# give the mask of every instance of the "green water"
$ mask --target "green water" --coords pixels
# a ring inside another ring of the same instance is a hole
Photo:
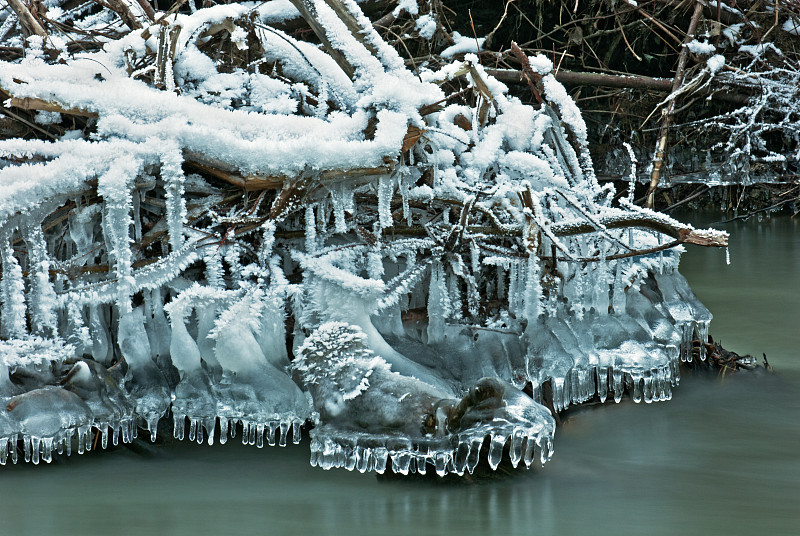
[[[685,377],[670,403],[635,404],[630,401],[577,411],[557,432],[554,458],[543,469],[519,473],[516,477],[470,485],[437,485],[426,482],[380,481],[373,476],[337,470],[327,472],[308,466],[308,442],[287,449],[243,447],[237,442],[212,447],[181,443],[162,450],[154,457],[141,457],[124,448],[65,459],[49,466],[11,465],[0,470],[0,535],[171,534],[299,534],[550,535],[800,535],[800,374],[798,310],[800,298],[800,233],[787,218],[730,225],[732,266],[726,265],[724,252],[694,248],[685,255],[681,268],[715,316],[710,332],[739,353],[767,354],[778,375],[728,378]]]
[[[727,265],[725,251],[718,249],[692,247],[682,256],[681,271],[689,280],[696,294],[714,314],[711,330],[712,335],[721,339],[725,346],[736,351],[759,356],[765,352],[771,364],[779,369],[800,371],[800,217],[792,219],[783,215],[759,222],[754,219],[713,226],[730,232],[730,251],[731,265]],[[695,218],[696,226],[707,226],[714,221],[709,215]],[[686,214],[678,214],[679,219],[689,220]]]

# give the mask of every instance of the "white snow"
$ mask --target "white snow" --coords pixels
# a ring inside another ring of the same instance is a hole
[[[396,8],[392,11],[393,17],[398,17],[402,12],[406,12],[407,14],[412,16],[417,15],[419,9],[417,0],[398,0]]]
[[[716,51],[716,47],[706,41],[699,41],[695,39],[685,45],[689,51],[695,54],[705,55],[712,54]]]
[[[749,54],[755,58],[760,58],[766,53],[770,51],[780,56],[783,56],[782,51],[771,42],[766,42],[753,45],[741,45],[739,48],[739,52]]]
[[[716,54],[709,58],[706,62],[709,69],[712,73],[716,73],[720,71],[725,64],[725,57],[719,54]]]
[[[785,20],[781,27],[782,30],[786,32],[796,36],[800,36],[800,23],[797,18],[791,16]]]
[[[430,14],[426,14],[418,17],[416,20],[416,28],[419,33],[420,37],[428,40],[432,38],[438,26],[435,18]]]
[[[481,51],[485,38],[479,38],[463,36],[457,31],[452,34],[454,44],[441,51],[440,56],[447,59],[459,54],[470,53],[477,53]]]

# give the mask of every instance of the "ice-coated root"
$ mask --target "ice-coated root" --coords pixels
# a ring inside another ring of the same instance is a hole
[[[278,419],[262,422],[256,422],[240,419],[231,419],[221,416],[202,419],[175,413],[173,413],[173,436],[180,441],[186,439],[202,444],[206,437],[208,445],[213,445],[216,436],[220,444],[225,444],[228,440],[236,437],[237,427],[241,425],[242,445],[254,445],[262,449],[265,445],[285,447],[290,437],[293,444],[299,444],[302,436],[301,427],[305,421],[296,418]],[[219,432],[217,437],[217,421]]]
[[[350,432],[344,435],[338,430],[324,425],[311,430],[311,465],[322,469],[343,468],[351,471],[384,473],[387,469],[396,474],[425,474],[432,469],[438,476],[472,474],[481,460],[481,455],[485,452],[485,460],[492,470],[496,470],[505,455],[513,467],[517,468],[521,461],[527,469],[538,462],[543,465],[552,455],[552,433],[527,435],[531,430],[501,426],[487,433],[487,427],[482,427],[469,433],[458,434],[445,438],[427,438],[412,441],[404,437]]]

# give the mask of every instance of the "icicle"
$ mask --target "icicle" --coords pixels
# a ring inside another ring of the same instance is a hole
[[[384,175],[379,178],[378,187],[378,203],[379,223],[381,228],[391,227],[393,225],[393,221],[391,211],[391,201],[394,191],[394,185],[395,181],[393,177]]]
[[[470,442],[464,439],[460,439],[457,446],[456,451],[454,458],[454,466],[457,471],[462,474],[465,472],[467,465],[467,460],[469,456],[470,452]]]
[[[122,315],[132,310],[130,297],[135,283],[133,277],[132,258],[130,230],[133,224],[131,213],[132,206],[131,185],[132,180],[137,176],[141,163],[136,159],[117,159],[105,174],[98,178],[98,193],[105,199],[105,205],[103,213],[103,223],[104,237],[109,248],[109,261],[114,261],[114,271],[117,278],[116,289],[117,304]]]
[[[344,233],[347,231],[347,227],[345,217],[345,202],[344,200],[346,196],[344,183],[339,183],[331,188],[330,195],[334,216],[334,225],[336,233]]]
[[[531,437],[527,437],[525,443],[523,454],[523,461],[526,467],[526,468],[530,468],[534,460],[535,454],[536,441]]]
[[[375,471],[379,474],[384,474],[388,460],[389,452],[385,447],[378,447],[375,451]]]
[[[93,304],[89,306],[89,324],[92,340],[92,348],[91,353],[93,358],[99,362],[108,365],[111,363],[113,356],[113,349],[111,346],[110,333],[106,323],[104,311],[99,310],[103,306],[99,304]]]
[[[604,367],[596,368],[596,377],[597,381],[596,392],[602,404],[606,401],[608,392],[608,368]]]
[[[478,437],[471,440],[471,445],[467,459],[467,469],[470,474],[473,474],[474,470],[478,463],[480,459],[480,454],[484,439],[483,437]]]
[[[409,196],[410,187],[412,183],[410,174],[404,170],[402,173],[399,188],[401,195],[403,215],[403,218],[410,227],[413,222],[413,214],[410,208],[408,194]]]
[[[480,250],[475,239],[472,240],[470,240],[470,248],[471,268],[473,276],[477,278],[481,271],[481,265]]]
[[[552,443],[552,436],[546,436],[542,442],[541,448],[540,461],[543,465],[550,460],[554,451]]]
[[[292,440],[293,444],[299,444],[301,440],[301,423],[298,421],[292,421]],[[385,464],[385,459],[384,462]]]
[[[445,319],[449,313],[450,306],[448,292],[446,286],[446,280],[442,264],[438,259],[432,263],[429,290],[427,311],[428,313],[428,327],[427,329],[428,341],[431,344],[443,341]]]
[[[462,301],[462,294],[459,283],[458,278],[455,273],[451,272],[447,276],[447,281],[449,305],[450,314],[452,318],[457,320],[462,317],[463,304]]]
[[[399,473],[405,475],[409,474],[409,469],[411,461],[411,454],[407,451],[403,451],[392,454],[392,472]]]
[[[312,253],[316,251],[317,247],[316,219],[314,205],[307,205],[305,212],[305,245],[306,253]]]
[[[249,434],[247,437],[247,444],[252,445],[256,445],[256,437],[258,429],[257,424],[251,421],[248,426]],[[245,437],[243,434],[243,439]]]
[[[287,446],[286,445],[287,436],[289,428],[289,423],[285,421],[280,421],[280,431],[279,446],[283,447]]]
[[[29,263],[31,273],[31,286],[29,299],[33,332],[46,336],[56,336],[56,316],[57,298],[49,276],[50,264],[45,238],[38,220],[28,221],[25,231],[25,241],[28,247]]]
[[[542,313],[541,301],[542,295],[540,267],[538,258],[533,252],[528,256],[525,292],[525,318],[532,321],[539,317]]]
[[[612,373],[613,383],[614,399],[617,404],[621,401],[624,391],[623,373],[617,369],[613,369]]]
[[[264,444],[264,435],[265,425],[259,422],[256,426],[256,444],[257,448],[263,448]]]
[[[730,257],[729,247],[725,247],[726,259],[726,265],[730,265],[731,264]]]
[[[268,442],[269,446],[276,446],[276,435],[279,424],[279,421],[271,421],[269,424],[268,438]]]
[[[35,465],[38,465],[40,458],[41,438],[32,435],[31,440],[32,460]]]
[[[193,441],[196,439],[197,429],[197,420],[192,418],[189,419],[190,423],[190,426],[188,436],[189,441]]]
[[[445,452],[436,452],[434,459],[434,464],[437,475],[441,477],[446,475],[448,467],[450,464],[450,458],[449,453]]]
[[[230,438],[233,439],[236,437],[238,423],[242,421],[235,419],[231,419],[229,428],[230,434]]]
[[[250,423],[243,420],[238,420],[242,427],[242,445],[247,445],[249,438],[249,429]],[[233,437],[233,433],[230,435]]]
[[[83,454],[85,450],[90,450],[91,444],[91,428],[88,426],[82,426],[78,428],[78,453]]]
[[[515,430],[511,437],[511,445],[509,448],[508,452],[512,467],[516,468],[522,458],[522,447],[525,441],[525,435],[522,430]]]
[[[227,418],[223,417],[219,417],[220,435],[219,443],[223,445],[227,442],[228,438],[229,428],[229,422]],[[235,429],[235,424],[233,428]]]
[[[636,374],[637,375],[630,375],[630,390],[632,398],[635,403],[641,402],[643,395],[642,386],[643,380],[640,375]]]
[[[160,418],[160,415],[148,415],[145,421],[147,425],[147,431],[150,432],[150,441],[155,444],[156,441],[156,437],[158,433],[158,422]],[[132,436],[136,438],[136,426],[131,423],[131,427],[133,430]]]
[[[699,342],[699,357],[700,361],[705,361],[706,357],[706,345],[708,341],[709,322],[697,322],[696,325]]]
[[[186,206],[184,196],[184,175],[181,168],[183,158],[180,150],[174,149],[162,153],[161,176],[165,183],[166,199],[166,218],[170,245],[173,252],[180,250],[184,242],[183,226],[187,223]],[[173,77],[167,76],[168,80]]]
[[[515,262],[510,263],[509,276],[508,301],[509,312],[514,313],[518,313],[519,295],[519,265]]]
[[[497,298],[501,300],[505,298],[505,275],[503,267],[499,265],[496,266],[497,274],[497,287],[496,291],[497,295]]]
[[[682,333],[681,350],[681,360],[685,362],[691,362],[693,359],[693,347],[694,325],[693,321],[685,321],[680,327]]]
[[[2,279],[0,279],[0,300],[2,304],[0,311],[0,336],[7,338],[22,337],[26,334],[26,309],[24,295],[25,286],[21,268],[14,254],[11,238],[13,230],[9,225],[0,234],[0,260],[2,260]]]
[[[652,403],[654,399],[654,390],[652,373],[649,373],[644,376],[644,381],[643,396],[645,403]]]
[[[495,434],[491,437],[488,460],[490,467],[495,471],[501,460],[505,444],[508,438],[506,436],[499,434]]]

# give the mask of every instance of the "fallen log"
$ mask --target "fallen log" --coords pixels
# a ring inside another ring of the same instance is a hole
[[[559,70],[554,75],[559,82],[566,85],[605,87],[624,89],[639,89],[655,91],[663,93],[671,93],[673,81],[665,78],[657,78],[639,75],[615,75],[600,73],[595,73]],[[522,70],[512,69],[486,69],[487,73],[505,83],[520,84],[525,83]],[[752,96],[744,94],[709,90],[704,88],[702,94],[709,95],[716,100],[738,104],[745,104]]]

